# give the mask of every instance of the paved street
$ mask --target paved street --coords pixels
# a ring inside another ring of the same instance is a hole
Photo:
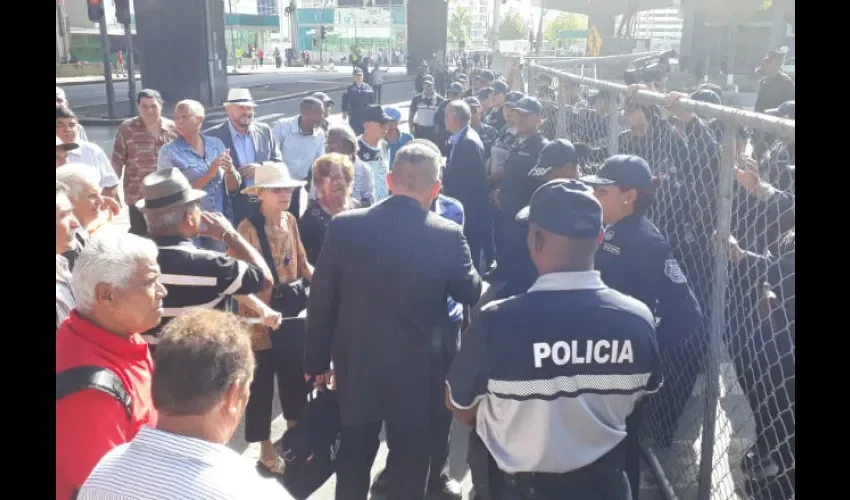
[[[734,373],[729,363],[722,366],[721,402],[717,411],[717,434],[712,443],[715,447],[714,499],[723,500],[736,500],[735,483],[740,484],[740,474],[737,463],[745,447],[750,443],[753,434],[752,417],[746,400],[735,382]],[[703,413],[703,383],[700,379],[684,414],[672,446],[659,452],[659,458],[680,499],[695,499],[698,456],[700,456]],[[450,464],[451,475],[462,481],[465,495],[470,491],[471,483],[465,461],[468,428],[456,424],[453,431]],[[260,105],[256,111],[256,120],[270,124],[280,118],[297,114],[298,99]],[[383,102],[397,106],[402,112],[403,127],[406,131],[407,109],[412,89],[412,82],[385,85]],[[100,145],[111,156],[115,126],[86,126],[89,139]],[[244,442],[244,429],[241,424],[228,445],[249,460],[256,461],[260,447]],[[645,465],[640,496],[642,500],[659,500],[663,497]],[[278,401],[275,396],[271,439],[278,440],[282,435],[285,427]],[[336,478],[331,478],[311,499],[316,500],[332,500]],[[387,449],[382,443],[372,470],[374,476],[384,467]],[[216,125],[226,119],[222,112],[208,115],[206,126]],[[330,95],[339,103],[342,92],[335,92]],[[125,211],[119,219],[123,224],[128,225]],[[341,114],[331,116],[332,123],[341,120]]]
[[[349,82],[351,78],[351,66],[336,66],[334,71],[320,71],[310,68],[287,68],[281,71],[261,71],[251,72],[243,69],[244,74],[234,74],[228,76],[228,86],[233,87],[250,87],[277,86],[290,83],[313,84],[325,88],[329,82]],[[72,107],[77,108],[102,104],[106,104],[106,87],[104,82],[69,85],[64,86],[57,81],[57,85],[62,86]],[[114,82],[115,93],[117,102],[128,100],[128,84],[126,80]],[[388,70],[390,75],[405,75],[405,69],[401,67],[393,67]],[[141,79],[137,83],[137,90],[142,88]]]

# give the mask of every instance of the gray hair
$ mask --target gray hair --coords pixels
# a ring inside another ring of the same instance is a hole
[[[66,95],[65,91],[61,88],[57,86],[56,89],[56,99],[67,101]]]
[[[181,106],[186,106],[190,112],[193,116],[198,117],[205,118],[205,109],[203,105],[199,102],[195,100],[189,99],[178,101],[175,106],[175,110]]]
[[[441,163],[441,155],[431,147],[420,143],[404,145],[396,154],[391,174],[394,187],[414,193],[421,193],[433,187],[440,177]]]
[[[209,309],[199,309],[176,318],[165,327],[156,354],[156,367],[152,379],[151,389],[154,406],[161,413],[176,416],[204,415],[213,409],[234,384],[247,388],[251,383],[255,366],[255,360],[250,341],[250,334],[237,315]]]
[[[463,124],[468,124],[471,118],[471,110],[467,103],[461,100],[453,100],[446,107],[446,112],[453,116]]]
[[[149,234],[164,234],[175,233],[180,227],[186,215],[191,214],[199,204],[199,200],[194,202],[168,209],[159,210],[151,212],[144,212],[143,214]]]
[[[100,178],[91,166],[80,163],[69,163],[56,170],[56,180],[66,186],[68,195],[71,200],[75,199],[89,188],[92,187],[96,190],[100,191]]]
[[[67,186],[63,183],[57,180],[56,183],[56,196],[62,195],[66,195],[67,197],[68,191],[69,191]]]
[[[72,278],[72,287],[76,302],[76,308],[85,313],[91,312],[97,300],[96,289],[98,284],[104,283],[120,288],[125,288],[136,271],[139,262],[148,259],[156,261],[158,250],[153,241],[116,229],[104,227],[88,241],[75,263]]]

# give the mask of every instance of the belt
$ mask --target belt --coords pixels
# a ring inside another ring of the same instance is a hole
[[[535,486],[545,489],[552,488],[577,488],[606,477],[613,477],[623,473],[625,462],[625,446],[623,440],[616,447],[589,465],[565,473],[548,473],[532,472],[504,473],[505,479],[505,484],[522,489]]]

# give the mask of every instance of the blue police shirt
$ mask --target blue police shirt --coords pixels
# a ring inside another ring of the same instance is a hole
[[[486,305],[464,335],[461,348],[449,371],[446,382],[452,405],[467,410],[477,404],[476,430],[500,469],[506,472],[567,473],[593,463],[618,445],[626,437],[626,420],[642,397],[659,389],[662,379],[652,315],[645,305],[606,286],[597,271],[543,274],[526,293]]]

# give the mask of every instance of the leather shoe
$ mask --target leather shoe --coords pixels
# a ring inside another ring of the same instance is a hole
[[[462,500],[462,488],[459,482],[446,474],[442,474],[439,479],[430,483],[428,489],[428,498],[443,500]]]

